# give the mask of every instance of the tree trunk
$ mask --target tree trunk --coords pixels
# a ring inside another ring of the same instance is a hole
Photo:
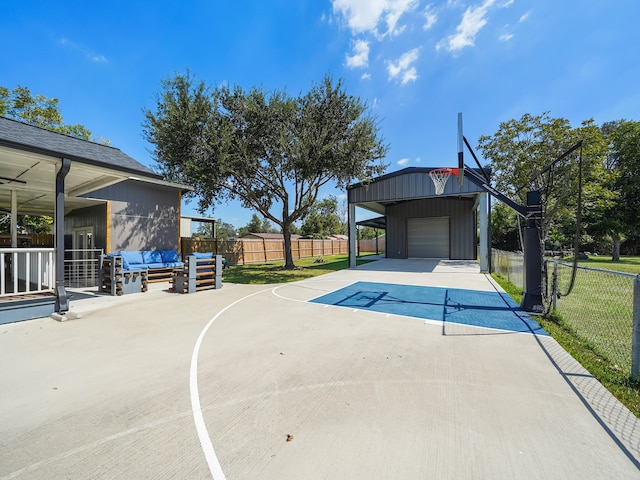
[[[285,219],[283,222],[283,230],[284,246],[285,262],[284,269],[289,270],[294,269],[295,265],[293,261],[292,251],[291,234],[291,223]]]
[[[620,246],[621,240],[619,235],[614,235],[613,238],[613,246],[612,261],[617,262],[621,261],[620,260]]]

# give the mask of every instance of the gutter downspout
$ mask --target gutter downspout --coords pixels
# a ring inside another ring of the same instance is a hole
[[[63,158],[61,164],[60,168],[56,175],[55,214],[54,212],[55,234],[55,285],[56,301],[55,308],[57,313],[66,313],[69,309],[69,298],[66,292],[64,282],[64,208],[65,204],[64,197],[65,179],[70,169],[71,161],[67,158]]]

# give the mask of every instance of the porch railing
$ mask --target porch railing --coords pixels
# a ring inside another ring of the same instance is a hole
[[[65,265],[64,269],[65,275],[65,286],[71,288],[78,288],[97,287],[100,280],[99,274],[100,258],[104,252],[103,249],[65,249]]]
[[[55,250],[51,248],[0,248],[0,297],[5,297],[48,292],[53,292],[55,287]]]

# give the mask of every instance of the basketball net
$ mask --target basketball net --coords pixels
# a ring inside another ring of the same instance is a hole
[[[440,196],[444,191],[447,181],[451,174],[457,177],[458,175],[458,168],[439,168],[433,170],[429,172],[429,176],[430,176],[434,184],[435,188],[435,193]]]

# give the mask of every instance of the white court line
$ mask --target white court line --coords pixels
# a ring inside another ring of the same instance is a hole
[[[197,365],[200,347],[208,330],[219,316],[227,310],[238,303],[256,295],[269,291],[271,289],[264,289],[236,300],[218,312],[207,324],[201,332],[194,347],[191,361],[190,372],[190,389],[192,409],[194,421],[200,442],[212,476],[213,480],[226,480],[226,477],[222,469],[212,444],[204,419],[199,397],[197,373],[198,369]]]
[[[293,286],[297,286],[296,283],[309,282],[321,277],[316,277],[313,279],[305,279],[298,282],[294,282],[277,286],[273,288],[272,293],[276,296],[283,299],[293,301],[304,303],[313,303],[313,301],[324,296],[332,293],[355,284],[359,282],[357,281],[351,282],[337,289],[330,291],[325,292],[307,300],[300,300],[284,296],[276,292],[281,288]],[[333,282],[337,282],[341,283],[344,281],[333,280]]]

